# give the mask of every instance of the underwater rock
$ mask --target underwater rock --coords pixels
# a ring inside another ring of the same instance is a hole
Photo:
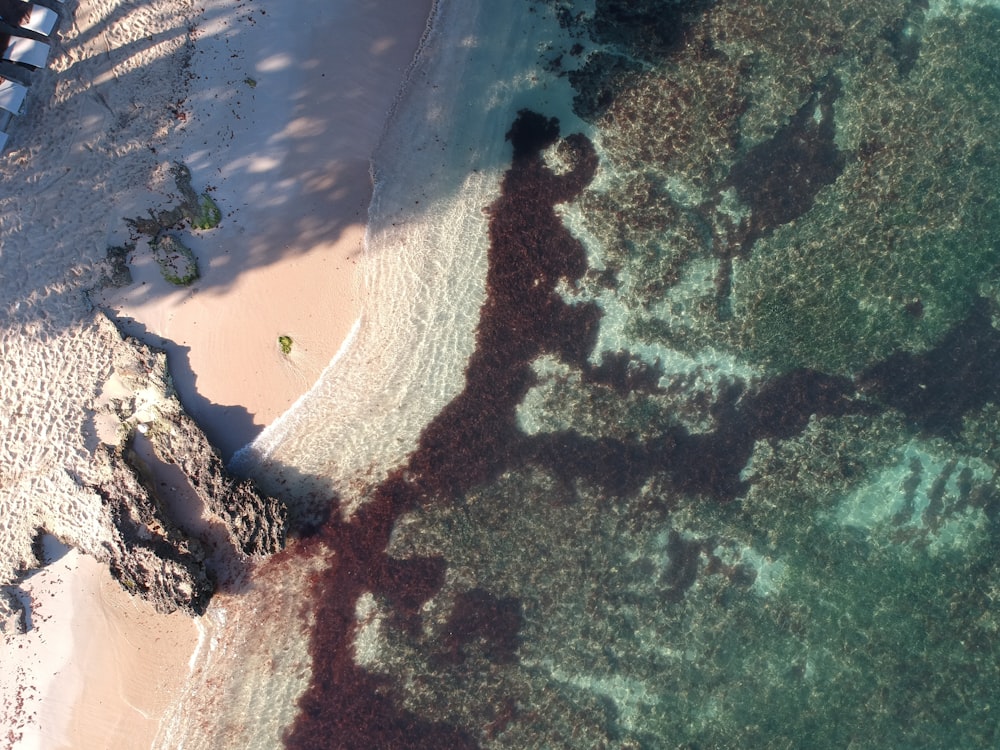
[[[681,44],[685,33],[699,14],[712,6],[714,0],[628,0],[597,0],[590,28],[593,38],[599,43],[616,45],[627,50],[631,54],[648,60],[666,57]]]
[[[752,210],[742,252],[749,253],[751,244],[758,238],[769,234],[778,226],[788,223],[809,211],[819,191],[836,180],[844,169],[845,156],[836,148],[833,107],[840,90],[840,80],[832,78],[820,83],[817,91],[772,138],[753,147],[734,165],[722,189],[732,184],[742,202]]]
[[[1000,357],[1000,332],[993,325],[994,306],[980,297],[973,305],[968,317],[950,330],[934,347],[920,354],[899,352],[860,373],[859,384],[861,389],[886,404],[903,412],[920,428],[939,435],[955,437],[961,432],[963,416],[1000,399],[1000,370],[996,367]]]

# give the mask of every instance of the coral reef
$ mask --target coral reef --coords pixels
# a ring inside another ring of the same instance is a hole
[[[918,352],[930,346],[967,313],[979,282],[995,266],[998,237],[996,114],[998,67],[993,41],[1000,20],[991,9],[970,10],[961,21],[942,15],[924,23],[919,3],[849,3],[838,10],[806,4],[793,13],[772,11],[765,3],[719,3],[689,24],[683,45],[663,53],[662,62],[624,77],[614,65],[607,73],[619,91],[597,119],[612,182],[583,198],[586,229],[602,241],[601,260],[620,282],[619,290],[634,319],[628,330],[643,339],[693,351],[712,341],[777,369],[805,366],[847,374],[882,359],[899,347]],[[714,295],[707,287],[693,306],[678,281],[709,258],[716,260]]]
[[[405,464],[366,494],[353,517],[333,517],[297,554],[329,554],[331,571],[315,579],[314,676],[288,740],[291,747],[358,745],[490,747],[984,747],[999,740],[990,713],[998,698],[997,619],[992,603],[1000,593],[1000,454],[996,399],[998,196],[999,12],[972,5],[960,15],[930,15],[922,2],[762,3],[597,2],[590,16],[555,0],[550,18],[595,43],[589,62],[569,73],[579,114],[596,125],[595,135],[560,138],[557,120],[523,110],[508,131],[514,157],[490,216],[487,292],[463,391],[427,426]],[[617,349],[602,347],[605,327],[625,333]]]

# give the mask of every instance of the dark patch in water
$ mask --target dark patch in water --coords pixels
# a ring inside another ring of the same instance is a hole
[[[907,314],[914,319],[918,319],[922,318],[924,311],[924,305],[920,299],[915,299],[905,304],[904,308]]]
[[[683,42],[685,33],[699,15],[713,6],[715,0],[597,0],[592,25],[592,34],[598,43],[618,45],[634,54],[651,60],[668,55],[679,48]]]
[[[897,353],[866,370],[859,378],[860,388],[888,405],[903,412],[923,430],[946,437],[956,436],[961,432],[963,415],[1000,398],[1000,332],[992,326],[992,308],[986,299],[978,298],[966,320],[950,330],[935,347],[921,354]]]
[[[448,656],[450,661],[461,662],[466,658],[469,645],[478,645],[486,659],[495,664],[507,664],[517,662],[516,652],[520,645],[519,634],[523,619],[522,605],[519,599],[511,597],[498,598],[482,588],[474,588],[459,595],[446,625]]]
[[[702,551],[702,543],[696,540],[688,540],[675,530],[671,530],[668,537],[667,548],[667,553],[669,564],[662,577],[662,581],[667,586],[664,596],[669,603],[677,603],[683,598],[684,594],[693,584],[697,577]]]
[[[354,662],[357,600],[367,591],[389,601],[396,611],[396,626],[412,633],[420,632],[420,606],[439,590],[447,562],[437,558],[394,560],[386,555],[394,522],[403,513],[425,503],[448,502],[507,470],[536,461],[569,485],[581,478],[620,496],[634,491],[655,471],[666,471],[679,490],[728,500],[744,489],[739,477],[757,439],[787,437],[802,429],[812,414],[841,414],[858,408],[850,382],[803,369],[775,379],[753,395],[734,385],[715,407],[716,431],[694,436],[679,427],[647,443],[588,438],[572,432],[527,437],[516,428],[516,409],[533,382],[532,361],[546,352],[580,368],[591,381],[609,383],[618,390],[656,387],[660,372],[624,354],[606,356],[599,367],[590,367],[586,359],[593,349],[600,312],[595,305],[567,305],[555,290],[560,278],[574,284],[587,271],[584,248],[563,226],[553,207],[576,196],[593,179],[598,160],[590,140],[579,134],[566,137],[563,148],[574,166],[559,176],[546,167],[540,152],[558,139],[558,121],[522,110],[507,136],[513,147],[512,165],[503,178],[500,197],[489,209],[489,267],[474,352],[467,365],[465,388],[424,430],[406,465],[392,472],[349,522],[334,514],[321,530],[295,547],[290,554],[329,557],[331,569],[315,577],[313,595],[317,605],[310,649],[314,678],[300,701],[300,712],[285,741],[289,748],[473,748],[476,740],[457,728],[423,719],[400,707],[391,679],[369,673]],[[476,642],[494,663],[516,662],[522,616],[520,601],[476,589],[458,595],[441,651],[461,663]],[[690,585],[691,555],[675,548],[676,569],[667,582],[673,592]]]
[[[624,396],[631,392],[657,393],[662,391],[659,384],[664,372],[662,367],[658,362],[652,366],[629,352],[619,351],[617,352],[602,352],[600,366],[588,366],[584,373],[584,382],[606,385],[614,389],[619,395]]]
[[[830,77],[819,85],[816,91],[796,113],[788,124],[780,128],[772,138],[750,149],[744,157],[734,165],[727,179],[727,184],[733,186],[741,199],[753,211],[742,248],[744,254],[758,238],[769,235],[774,229],[803,215],[811,208],[819,191],[836,180],[844,169],[846,159],[834,143],[835,126],[833,105],[841,90],[838,78]]]
[[[787,439],[799,434],[805,428],[812,414],[831,415],[841,415],[860,408],[856,402],[849,400],[855,389],[848,379],[828,375],[809,369],[796,369],[767,381],[740,412],[739,421],[754,433],[757,439]]]
[[[446,569],[446,561],[440,557],[410,559],[383,558],[383,566],[374,572],[374,587],[389,600],[398,619],[397,624],[411,632],[416,632],[420,624],[420,607],[436,593],[443,583]]]
[[[481,311],[475,350],[467,366],[465,388],[422,433],[416,453],[410,458],[410,469],[419,479],[423,493],[448,497],[495,477],[511,459],[522,436],[516,425],[516,408],[535,380],[530,365],[543,351],[558,355],[568,363],[583,366],[594,344],[600,312],[595,304],[568,306],[554,289],[562,277],[573,283],[587,270],[584,247],[566,230],[553,206],[572,199],[590,182],[596,170],[597,156],[590,141],[577,133],[564,140],[575,167],[565,174],[555,175],[545,165],[540,153],[558,138],[558,121],[522,110],[507,136],[514,148],[513,164],[504,177],[500,196],[490,208],[490,244],[486,300]]]
[[[441,579],[437,566],[420,563],[408,569],[389,562],[385,553],[394,520],[413,500],[410,488],[396,475],[381,486],[375,497],[347,523],[334,516],[319,533],[290,549],[291,553],[307,558],[321,556],[329,559],[330,569],[314,575],[312,595],[316,605],[316,620],[310,644],[313,672],[311,683],[300,699],[298,717],[284,738],[287,747],[321,750],[373,747],[437,750],[443,747],[466,749],[477,748],[477,743],[462,730],[424,719],[400,707],[391,679],[370,673],[355,663],[353,641],[357,626],[355,606],[361,594],[387,586],[389,599],[406,609],[412,609],[421,596],[430,595]],[[418,573],[426,566],[427,580],[420,580]]]
[[[368,590],[385,597],[401,608],[404,627],[415,628],[420,605],[438,590],[444,570],[439,560],[390,561],[385,553],[396,517],[422,502],[445,501],[499,474],[522,436],[516,428],[516,408],[532,382],[530,363],[545,350],[581,365],[593,345],[599,311],[593,305],[567,306],[554,290],[560,278],[576,281],[586,269],[585,250],[562,225],[553,206],[573,198],[592,180],[598,161],[592,145],[583,135],[570,135],[565,142],[575,167],[561,176],[546,168],[540,152],[558,139],[558,121],[524,110],[507,135],[514,149],[512,166],[505,175],[498,200],[490,208],[490,241],[487,299],[480,313],[476,350],[467,367],[465,388],[425,429],[406,466],[394,471],[348,523],[334,516],[317,535],[297,546],[297,553],[307,557],[330,550],[331,568],[315,580],[316,622],[309,647],[315,676],[300,701],[300,713],[285,739],[289,748],[473,748],[477,742],[457,728],[423,720],[398,706],[390,681],[356,666],[353,656],[356,600]],[[453,615],[456,639],[451,646],[460,648],[477,634],[485,639],[488,657],[502,662],[516,659],[517,633],[520,627],[520,603],[482,592],[460,596]],[[491,613],[500,619],[491,631],[485,620]]]
[[[682,49],[688,32],[699,16],[714,5],[714,0],[597,0],[594,15],[590,18],[561,15],[561,24],[570,28],[584,23],[593,39],[601,48],[591,53],[582,67],[568,72],[570,83],[576,92],[573,104],[574,112],[587,122],[594,122],[611,107],[620,91],[626,86],[650,63],[661,61]],[[581,45],[575,44],[569,53],[576,54],[585,51]]]
[[[612,106],[618,93],[641,67],[636,62],[611,53],[599,51],[591,54],[584,65],[580,68],[567,73],[571,85],[577,93],[574,95],[573,110],[582,119],[589,122],[594,122]]]
[[[922,43],[919,24],[914,24],[914,15],[922,21],[923,12],[927,10],[929,6],[927,0],[914,0],[908,9],[907,14],[899,18],[882,30],[880,36],[889,43],[891,56],[895,60],[899,77],[905,80],[915,66],[920,54]]]
[[[742,494],[748,489],[739,477],[759,439],[788,439],[800,433],[813,416],[832,416],[871,411],[871,406],[853,398],[854,388],[850,380],[810,370],[800,369],[775,377],[753,393],[745,393],[741,385],[732,385],[712,407],[717,428],[711,432],[692,434],[682,427],[673,428],[654,440],[640,443],[608,438],[591,438],[571,431],[535,436],[526,441],[522,460],[540,462],[569,487],[575,479],[584,479],[613,495],[622,496],[636,492],[653,473],[665,472],[680,492],[710,497],[724,503]]]

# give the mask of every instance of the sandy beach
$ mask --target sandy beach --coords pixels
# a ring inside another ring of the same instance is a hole
[[[305,4],[209,2],[195,9],[194,53],[190,60],[191,92],[179,108],[178,132],[156,151],[163,162],[180,161],[190,166],[197,191],[208,189],[224,213],[219,228],[185,237],[198,258],[201,278],[186,289],[165,284],[150,257],[137,251],[132,265],[136,283],[103,297],[128,332],[141,333],[167,349],[173,377],[185,407],[227,457],[288,408],[314,382],[340,346],[360,312],[361,298],[356,272],[371,194],[369,160],[428,18],[430,0],[422,2]],[[138,194],[117,207],[120,217],[138,216],[156,205],[158,196]],[[122,220],[112,230],[112,242],[127,240],[127,228]],[[277,345],[279,335],[292,338],[292,351],[286,356]]]
[[[65,8],[49,68],[34,73],[26,113],[10,124],[8,149],[0,161],[0,301],[8,320],[0,329],[0,485],[2,578],[33,561],[29,544],[40,528],[91,552],[100,546],[94,507],[101,499],[79,486],[92,472],[90,458],[102,435],[93,410],[106,394],[114,349],[128,345],[95,321],[95,306],[117,321],[123,330],[167,351],[173,382],[186,408],[226,457],[245,444],[307,390],[333,357],[361,313],[365,298],[356,272],[371,194],[369,159],[427,23],[431,0],[284,3],[217,0],[191,3],[85,0]],[[21,586],[34,601],[28,634],[3,634],[0,729],[4,748],[138,748],[152,745],[161,719],[183,684],[200,637],[193,620],[182,615],[162,615],[128,596],[99,564],[74,549]],[[162,279],[147,247],[124,222],[177,202],[168,171],[174,161],[188,165],[195,190],[209,193],[223,212],[218,228],[176,232],[197,257],[201,277],[189,287],[174,287]],[[134,283],[118,288],[104,287],[107,247],[134,241],[128,257]],[[279,335],[292,338],[287,356],[278,345]]]

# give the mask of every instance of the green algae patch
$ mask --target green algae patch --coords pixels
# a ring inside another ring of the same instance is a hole
[[[161,274],[166,281],[177,286],[188,286],[200,277],[196,259],[192,251],[172,235],[162,234],[150,243],[154,259],[159,267]]]
[[[189,285],[200,277],[195,254],[176,235],[167,233],[181,231],[186,221],[192,230],[209,230],[221,223],[222,211],[208,193],[199,193],[193,189],[190,169],[181,162],[176,162],[169,168],[181,200],[170,207],[156,211],[149,209],[146,216],[124,218],[125,223],[133,230],[133,241],[127,248],[134,249],[136,235],[143,235],[149,238],[149,246],[164,279],[170,283],[179,286]],[[120,267],[124,262],[125,248],[108,247],[108,260],[112,267],[112,284],[117,279],[131,279],[120,272]]]
[[[221,210],[207,192],[199,194],[193,187],[190,169],[182,163],[176,162],[169,168],[181,200],[175,205],[157,212],[149,210],[146,217],[125,218],[125,222],[138,233],[153,237],[168,229],[178,229],[186,220],[194,229],[205,230],[214,228],[220,223],[222,216]]]
[[[281,352],[286,356],[292,353],[293,340],[290,336],[284,335],[278,336],[278,345]]]
[[[191,220],[192,225],[195,229],[204,230],[215,228],[221,222],[221,211],[212,198],[206,192],[198,198],[198,212]]]

